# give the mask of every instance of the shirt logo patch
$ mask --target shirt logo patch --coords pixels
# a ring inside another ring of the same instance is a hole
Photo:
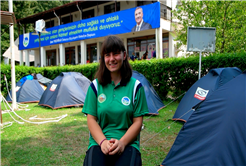
[[[210,90],[205,90],[199,87],[198,87],[195,93],[194,97],[200,100],[205,100],[206,97],[209,91]]]
[[[105,94],[100,94],[98,97],[98,99],[99,103],[103,103],[106,99],[106,98]]]
[[[130,103],[130,99],[129,98],[125,96],[126,97],[123,97],[121,101],[123,105],[128,106]]]

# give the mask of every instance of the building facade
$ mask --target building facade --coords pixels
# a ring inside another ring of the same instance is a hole
[[[26,56],[31,50],[34,51],[34,66],[54,66],[72,64],[70,65],[91,63],[99,61],[101,45],[106,35],[117,35],[123,40],[129,56],[133,55],[133,52],[141,58],[145,52],[148,52],[148,58],[152,58],[156,53],[156,58],[172,57],[177,56],[175,52],[173,36],[171,35],[172,29],[171,11],[176,5],[176,1],[161,1],[77,1],[66,4],[35,15],[16,20],[19,26],[19,48],[20,56]],[[21,30],[27,24],[33,24],[37,30],[36,22],[41,19],[45,20],[45,33],[39,29],[40,36],[33,33],[28,33],[20,34]],[[141,28],[136,26],[137,22],[140,22]],[[28,65],[28,59],[25,64]]]

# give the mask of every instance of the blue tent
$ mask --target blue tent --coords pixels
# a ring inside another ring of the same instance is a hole
[[[177,109],[174,115],[172,120],[179,120],[185,122],[187,121],[192,113],[192,107],[196,105],[212,94],[218,88],[237,76],[243,72],[238,68],[236,67],[226,67],[228,68],[223,68],[211,69],[208,74],[203,77],[193,84],[190,88],[186,93],[179,104]]]
[[[33,79],[33,76],[31,75],[27,75],[29,76],[22,77],[19,82],[16,83],[16,89],[15,87],[16,93],[16,101],[19,103],[26,103],[35,102],[39,102],[40,99],[44,91],[45,87],[40,84],[37,80]],[[12,102],[12,89],[10,92],[10,96],[9,93],[6,98],[6,99],[8,102]]]
[[[84,102],[88,88],[90,85],[91,81],[80,73],[78,72],[63,72],[58,76],[49,84],[47,88],[44,92],[42,96],[38,105],[46,106],[55,109],[64,107],[81,106],[85,103]]]
[[[246,71],[217,89],[198,106],[180,131],[172,147],[161,165],[168,166],[220,166],[246,166]]]
[[[140,81],[144,88],[145,93],[148,107],[149,111],[149,114],[159,115],[158,111],[163,108],[165,107],[165,106],[159,96],[156,92],[153,87],[145,77],[145,76],[140,73],[136,71],[133,71],[133,73],[132,77]]]

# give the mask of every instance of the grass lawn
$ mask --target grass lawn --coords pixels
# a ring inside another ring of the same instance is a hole
[[[14,121],[8,113],[1,114],[3,123],[8,122],[14,122],[11,126],[1,129],[1,166],[9,165],[7,166],[18,165],[43,165],[47,166],[52,165],[65,165],[72,166],[83,165],[83,162],[88,145],[89,131],[87,127],[86,117],[81,112],[82,108],[66,108],[55,110],[49,108],[38,106],[36,102],[35,104],[28,104],[28,111],[22,110],[15,112],[21,117],[29,121],[37,122],[37,120],[29,120],[29,118],[37,115],[38,118],[53,118],[67,114],[67,116],[58,122],[47,123],[43,124],[33,124],[25,122],[24,124],[20,124]],[[179,103],[174,102],[169,105],[167,105],[171,101],[163,101],[167,107],[161,110],[160,111],[158,116],[144,116],[144,130],[141,131],[141,149],[143,165],[146,166],[151,166],[160,165],[171,147],[178,133],[182,126],[182,124],[169,120],[173,117],[173,115]],[[10,114],[17,120],[23,122],[22,120],[12,113]],[[5,110],[3,104],[1,103],[2,110]]]

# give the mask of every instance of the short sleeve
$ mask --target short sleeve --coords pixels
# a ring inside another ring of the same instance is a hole
[[[84,105],[82,111],[83,113],[92,115],[96,117],[97,117],[97,98],[95,92],[92,87],[93,87],[93,83],[92,82],[88,89],[85,100]]]
[[[149,113],[149,112],[146,99],[145,92],[143,86],[141,86],[136,93],[135,96],[134,101],[135,99],[134,104],[134,115],[132,116],[137,117],[142,116]]]

